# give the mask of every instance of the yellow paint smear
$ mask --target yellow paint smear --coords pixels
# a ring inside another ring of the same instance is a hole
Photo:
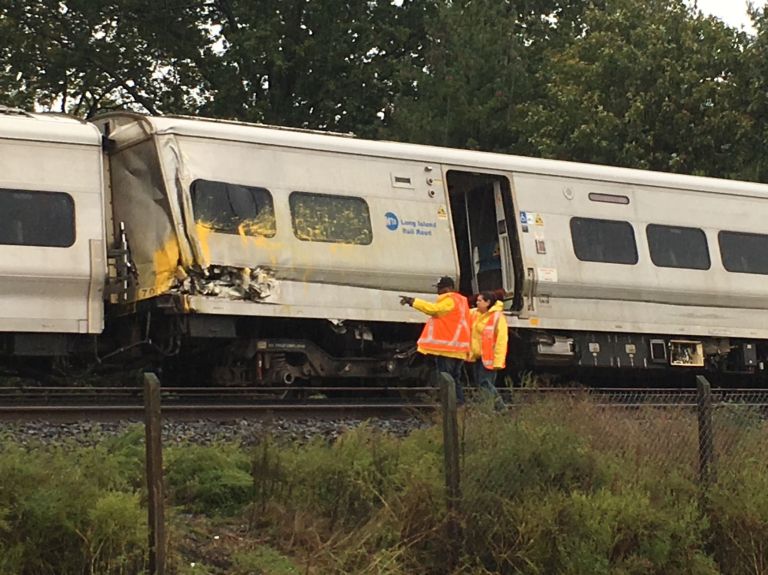
[[[275,240],[270,236],[261,235],[257,230],[261,229],[253,222],[247,221],[237,227],[237,235],[241,240],[243,249],[247,251],[255,248],[261,255],[265,251],[270,252],[269,257],[272,265],[276,265],[279,255],[283,249],[283,243]],[[211,266],[211,254],[210,249],[211,233],[216,234],[217,230],[209,223],[197,221],[195,227],[196,239],[200,252],[199,256],[203,261],[197,262],[203,267]],[[267,229],[268,233],[274,234],[274,229]]]
[[[178,244],[174,235],[167,241],[162,248],[155,252],[153,258],[153,263],[155,276],[154,289],[154,293],[148,295],[157,295],[168,291],[175,277],[180,255]]]
[[[204,261],[198,262],[200,266],[205,268],[209,265],[211,260],[210,255],[209,237],[212,231],[212,228],[202,222],[196,222],[195,230],[198,244],[202,253],[201,256]]]

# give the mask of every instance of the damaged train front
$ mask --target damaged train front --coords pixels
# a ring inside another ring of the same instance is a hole
[[[155,118],[116,112],[97,121],[108,141],[114,244],[110,253],[109,326],[121,355],[161,363],[166,378],[186,383],[275,387],[305,383],[326,383],[340,379],[382,383],[421,377],[423,369],[414,362],[414,345],[422,318],[399,306],[397,293],[406,290],[419,293],[454,260],[450,250],[433,264],[409,272],[382,252],[392,246],[374,242],[371,220],[378,200],[361,193],[361,181],[367,169],[356,157],[319,151],[312,137],[250,125],[183,118]]]

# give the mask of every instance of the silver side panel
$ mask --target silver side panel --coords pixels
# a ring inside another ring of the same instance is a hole
[[[9,190],[65,192],[74,200],[76,222],[75,243],[69,247],[40,247],[24,245],[0,245],[0,332],[21,332],[100,333],[103,323],[101,291],[106,275],[104,244],[103,167],[99,135],[94,127],[72,120],[33,116],[27,117],[0,117],[0,188]]]
[[[279,292],[263,302],[234,301],[223,298],[203,296],[187,296],[189,311],[199,313],[229,315],[329,319],[415,323],[424,323],[426,316],[410,307],[399,305],[398,292],[344,286],[314,285],[301,282],[281,282]],[[431,301],[435,300],[434,294],[413,294]]]
[[[768,339],[768,311],[747,309],[655,304],[641,301],[613,301],[586,299],[550,299],[548,304],[538,306],[536,312],[525,317],[509,316],[508,321],[511,328],[530,328],[552,330],[663,334],[734,337]]]
[[[440,274],[455,274],[456,265],[453,236],[443,187],[432,186],[434,195],[430,197],[424,165],[405,161],[391,161],[307,150],[293,150],[239,143],[161,136],[159,147],[169,195],[176,196],[196,262],[203,268],[215,265],[255,268],[260,266],[272,269],[278,279],[385,289],[428,290]],[[224,181],[264,187],[272,193],[276,216],[276,235],[270,238],[213,233],[194,222],[189,193],[190,185],[197,179]],[[295,191],[364,197],[370,212],[373,239],[370,245],[301,241],[294,235],[288,196]],[[393,187],[393,174],[411,181],[411,187]],[[395,228],[386,214],[395,214],[398,223]]]
[[[762,275],[727,272],[722,266],[717,232],[725,230],[768,234],[768,198],[742,197],[721,193],[632,185],[620,182],[606,182],[517,174],[515,178],[516,197],[521,213],[517,223],[526,273],[533,279],[526,288],[534,293],[517,324],[524,327],[653,333],[707,334],[740,337],[768,337],[768,278]],[[569,222],[573,216],[630,222],[633,226],[639,261],[634,265],[581,261],[575,256]],[[711,264],[709,270],[698,270],[657,267],[651,260],[645,227],[650,223],[675,226],[690,226],[702,229],[706,235]],[[615,194],[628,198],[629,204],[612,204],[589,200],[589,193]]]

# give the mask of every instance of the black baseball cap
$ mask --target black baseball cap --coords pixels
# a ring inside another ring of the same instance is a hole
[[[444,287],[455,288],[455,283],[452,277],[448,276],[443,276],[434,284],[434,287],[439,288],[446,288]]]

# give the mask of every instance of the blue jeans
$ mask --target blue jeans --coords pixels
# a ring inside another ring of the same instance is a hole
[[[484,394],[489,394],[497,408],[503,407],[504,403],[495,385],[498,371],[486,369],[481,360],[479,360],[473,363],[473,372],[476,385]]]
[[[445,373],[451,376],[455,382],[456,386],[456,393],[457,405],[463,405],[465,401],[461,380],[462,370],[464,362],[462,359],[439,356],[435,356],[435,362],[437,373]]]

